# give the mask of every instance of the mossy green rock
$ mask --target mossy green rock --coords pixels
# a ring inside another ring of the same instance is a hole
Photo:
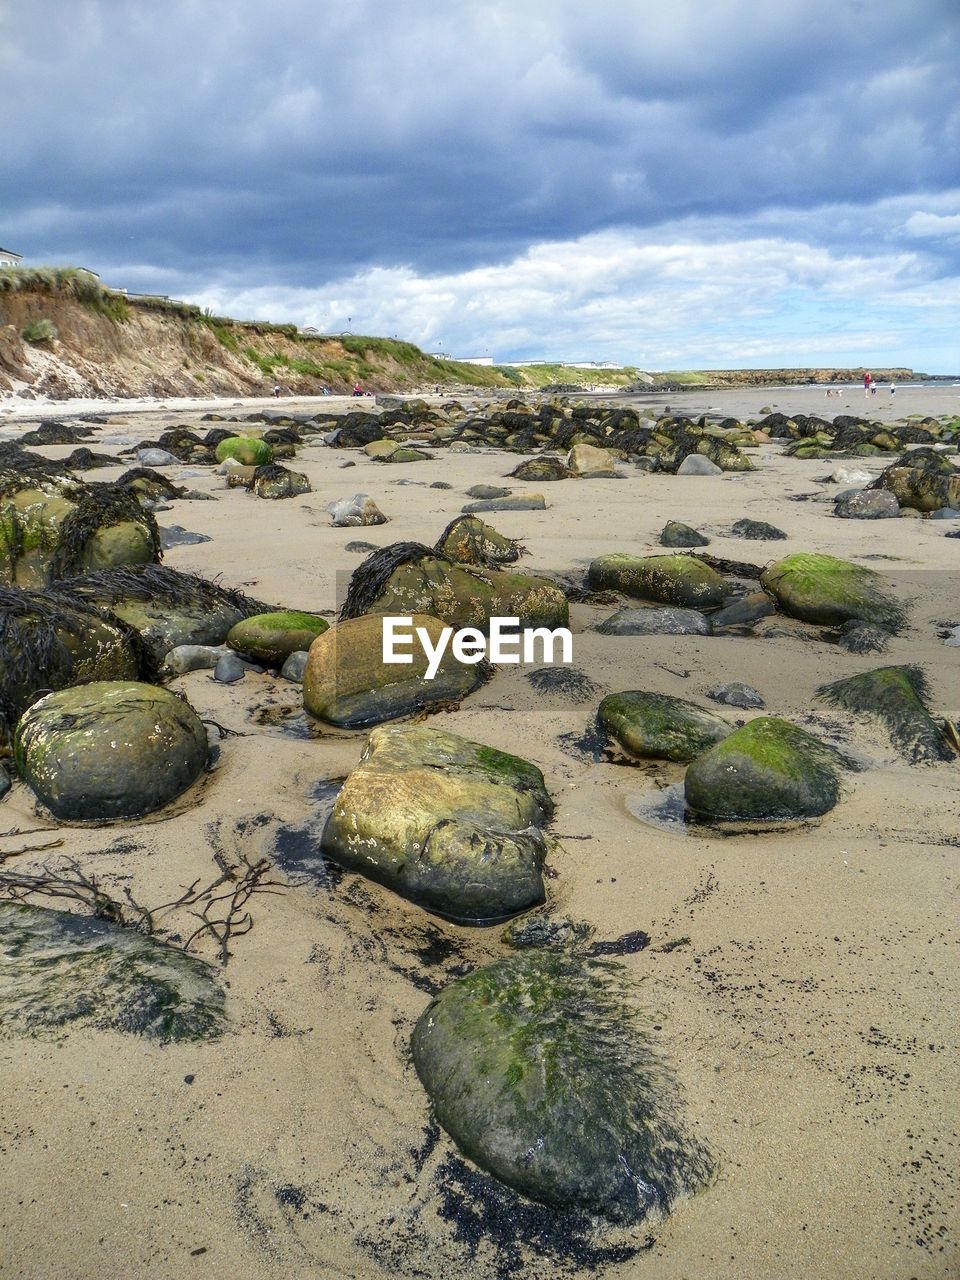
[[[447,986],[420,1016],[412,1036],[413,1061],[439,1122],[469,1158],[521,1194],[556,1208],[585,1210],[628,1224],[652,1211],[666,1212],[679,1196],[696,1191],[713,1177],[713,1161],[704,1146],[684,1132],[680,1091],[631,1002],[624,968],[609,961],[590,960],[569,951],[536,949],[511,955]]]
[[[834,807],[839,797],[839,754],[802,729],[778,718],[759,716],[696,758],[687,768],[684,784],[686,804],[698,817],[721,822],[801,820],[822,815]]]
[[[558,481],[569,477],[570,473],[561,458],[549,456],[544,456],[526,460],[510,473],[510,477],[525,481],[546,482]]]
[[[722,576],[698,558],[690,555],[661,555],[640,557],[624,553],[612,553],[591,561],[588,573],[589,587],[594,590],[616,590],[637,599],[696,608],[719,607],[727,593],[727,586]]]
[[[8,740],[17,721],[38,694],[92,681],[137,679],[141,673],[136,639],[117,620],[50,590],[39,594],[0,586],[0,745]]]
[[[818,691],[820,695],[856,714],[868,715],[878,719],[885,725],[895,746],[911,763],[952,761],[956,758],[944,732],[931,715],[924,702],[928,694],[926,680],[920,668],[913,666],[888,666],[822,686]]]
[[[307,475],[273,464],[256,467],[249,487],[251,492],[260,499],[277,500],[295,497],[311,492],[312,487]]]
[[[504,570],[462,566],[428,554],[397,566],[385,579],[376,597],[371,599],[365,611],[402,616],[420,612],[435,617],[457,628],[472,626],[487,631],[491,617],[519,617],[521,627],[548,626],[552,628],[569,624],[569,612],[566,598],[559,587],[545,579]],[[374,556],[354,573],[362,576]]]
[[[433,680],[426,680],[428,661],[419,640],[401,651],[414,659],[406,664],[383,663],[383,616],[367,615],[341,621],[311,644],[303,679],[304,709],[315,718],[346,728],[366,727],[420,712],[432,707],[457,703],[483,683],[486,670],[480,665],[461,664],[447,646]],[[445,624],[438,619],[417,613],[411,617],[410,629],[424,628],[435,648]]]
[[[266,442],[253,437],[237,436],[221,440],[216,447],[215,454],[217,461],[222,462],[229,458],[245,466],[260,466],[271,462],[273,457],[272,447]]]
[[[475,516],[462,515],[453,520],[444,531],[434,549],[447,559],[460,564],[494,567],[501,564],[514,563],[519,559],[522,549],[518,544]]]
[[[371,877],[429,910],[458,921],[487,922],[501,919],[543,901],[542,867],[549,843],[540,826],[552,816],[553,806],[539,770],[526,760],[439,730],[417,725],[374,728],[359,766],[347,777],[324,829],[321,849],[343,867]]]
[[[157,564],[110,569],[71,578],[57,584],[57,590],[83,603],[105,609],[137,632],[155,663],[159,664],[171,649],[183,644],[216,645],[223,643],[232,627],[244,618],[267,611],[264,605],[235,591],[197,576]]]
[[[193,707],[167,690],[131,681],[99,681],[49,694],[32,705],[17,725],[14,754],[22,777],[55,817],[66,820],[104,820],[142,816],[163,807],[190,786],[202,773],[207,759],[207,734]]]
[[[729,735],[734,729],[723,718],[684,699],[645,691],[629,691],[610,695],[603,699],[598,710],[598,722],[628,754],[642,758],[658,758],[676,761],[689,761]]]
[[[0,1022],[5,1034],[50,1034],[74,1025],[141,1035],[162,1041],[208,1040],[220,1036],[224,1025],[224,994],[210,966],[181,951],[109,921],[18,903],[0,903]]]
[[[876,624],[891,630],[897,630],[904,622],[904,609],[890,594],[881,576],[870,569],[829,555],[817,553],[795,553],[769,566],[761,574],[760,582],[765,591],[773,595],[784,612],[803,621],[836,626],[853,619]]]
[[[329,620],[311,613],[292,611],[280,611],[253,615],[235,624],[227,634],[226,643],[230,648],[255,660],[273,666],[280,666],[292,652],[307,651],[315,639],[329,628]]]

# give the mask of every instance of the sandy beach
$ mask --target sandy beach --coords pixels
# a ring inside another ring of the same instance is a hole
[[[611,609],[573,602],[574,665],[590,683],[584,697],[537,689],[521,668],[501,668],[483,688],[429,723],[534,760],[557,804],[547,903],[551,914],[587,922],[601,940],[646,930],[651,946],[622,958],[685,1093],[689,1124],[718,1154],[718,1180],[662,1220],[577,1243],[476,1171],[435,1124],[410,1058],[410,1031],[434,991],[506,950],[501,931],[448,924],[358,875],[277,865],[278,890],[251,898],[253,924],[222,971],[230,1028],[219,1042],[162,1046],[131,1036],[75,1028],[51,1037],[0,1036],[0,1276],[14,1280],[177,1280],[219,1273],[249,1280],[406,1277],[430,1280],[609,1276],[614,1280],[940,1280],[957,1274],[958,1024],[956,883],[960,798],[957,764],[909,766],[882,731],[815,698],[821,684],[889,663],[922,665],[938,715],[960,716],[960,649],[944,645],[937,628],[960,625],[960,542],[944,535],[956,521],[835,519],[831,461],[790,458],[773,442],[752,453],[755,471],[698,477],[645,473],[625,463],[620,482],[569,479],[540,486],[502,480],[521,458],[488,448],[387,467],[358,451],[307,445],[287,464],[310,477],[312,493],[264,503],[208,467],[166,466],[166,476],[217,501],[175,500],[157,519],[211,539],[166,550],[164,564],[215,578],[269,603],[333,616],[362,553],[347,543],[434,542],[479,482],[543,490],[548,509],[492,513],[489,523],[527,547],[522,569],[581,578],[592,558],[615,550],[654,555],[666,520],[684,520],[709,536],[711,555],[761,564],[796,551],[824,551],[879,570],[910,612],[884,658],[847,653],[811,627],[771,617],[751,635],[615,637],[591,630]],[[358,760],[368,735],[307,722],[299,686],[266,672],[221,685],[204,669],[172,680],[204,718],[225,728],[217,766],[189,795],[150,819],[93,827],[59,825],[37,813],[29,790],[17,784],[2,803],[0,855],[27,842],[11,832],[49,828],[57,850],[16,856],[18,870],[67,856],[148,904],[171,901],[191,882],[215,878],[214,853],[278,858],[308,826]],[[713,685],[735,679],[757,687],[771,716],[783,716],[862,757],[868,767],[845,778],[843,800],[821,820],[789,831],[720,837],[654,817],[664,791],[682,781],[683,766],[655,760],[632,768],[608,760],[595,744],[596,706],[606,693],[637,688],[702,700]],[[205,431],[200,416],[370,408],[373,401],[326,397],[309,400],[0,402],[0,440],[13,440],[42,418],[106,417],[87,445],[110,454],[181,424]],[[946,385],[825,395],[819,387],[672,393],[628,402],[679,413],[759,417],[762,410],[895,421],[912,414],[960,414],[960,387]],[[376,528],[331,528],[328,502],[369,493],[389,520]],[[729,531],[742,515],[779,526],[786,541],[747,543]],[[857,467],[877,476],[894,456],[856,458]],[[130,462],[85,474],[109,481]],[[72,446],[46,446],[45,457],[65,458]]]

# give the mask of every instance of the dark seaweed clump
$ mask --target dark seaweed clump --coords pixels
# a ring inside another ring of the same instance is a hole
[[[366,558],[355,570],[351,578],[346,597],[339,616],[341,620],[363,616],[375,605],[396,570],[406,564],[416,564],[426,558],[440,559],[435,551],[424,545],[413,541],[395,543],[378,550]]]
[[[127,522],[146,526],[154,559],[159,562],[162,558],[159,528],[153,514],[143,509],[134,493],[111,484],[88,484],[71,496],[71,500],[77,503],[76,509],[63,520],[50,562],[50,579],[57,580],[79,573],[83,566],[84,550],[91,537],[100,529]]]
[[[246,617],[270,611],[273,606],[247,596],[241,591],[225,587],[196,575],[155,564],[135,566],[118,566],[68,578],[57,583],[57,590],[70,596],[71,600],[86,600],[108,608],[121,601],[164,602],[174,606],[214,607],[226,600]]]

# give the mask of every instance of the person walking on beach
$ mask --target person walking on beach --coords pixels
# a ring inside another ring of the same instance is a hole
[[[891,396],[895,395],[896,391],[896,387],[894,382],[891,382],[889,388],[889,392]]]
[[[273,388],[272,394],[275,398],[279,398],[281,393],[281,388],[279,384],[276,384]]]
[[[865,397],[869,396],[871,391],[872,376],[869,372],[865,372],[863,381],[864,387]]]

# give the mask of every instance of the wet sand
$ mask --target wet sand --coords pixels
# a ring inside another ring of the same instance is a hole
[[[574,664],[596,687],[585,699],[536,690],[521,670],[502,668],[483,689],[431,723],[535,760],[558,804],[554,829],[561,843],[547,884],[553,913],[589,922],[603,940],[646,929],[652,945],[623,959],[686,1093],[689,1122],[719,1155],[719,1181],[660,1222],[601,1241],[636,1251],[616,1262],[568,1240],[552,1216],[553,1249],[536,1245],[545,1217],[477,1175],[435,1129],[409,1057],[409,1033],[432,993],[451,977],[504,952],[499,930],[451,926],[355,875],[278,873],[285,891],[251,899],[254,929],[235,942],[225,978],[231,1028],[221,1042],[163,1047],[121,1035],[73,1029],[57,1039],[0,1038],[0,1277],[207,1277],[211,1268],[248,1279],[606,1275],[632,1280],[945,1277],[957,1274],[957,993],[955,888],[960,806],[957,765],[909,767],[883,734],[814,698],[820,683],[890,663],[921,663],[939,714],[960,714],[959,650],[943,646],[937,624],[960,623],[960,546],[940,520],[835,520],[828,461],[796,461],[769,444],[754,455],[757,471],[697,479],[626,472],[626,480],[547,483],[547,511],[496,513],[490,523],[528,547],[522,568],[581,574],[593,556],[616,550],[653,553],[666,519],[685,520],[711,537],[710,554],[760,564],[796,550],[822,550],[880,569],[910,606],[910,623],[883,657],[849,655],[811,629],[777,617],[751,637],[610,637],[586,630],[612,610],[573,604]],[[217,502],[177,501],[157,519],[208,535],[213,541],[168,550],[165,562],[288,607],[332,612],[359,555],[347,542],[434,541],[476,483],[499,483],[518,457],[489,450],[388,467],[351,452],[308,446],[288,465],[309,475],[314,492],[285,502],[260,502],[208,468],[162,468],[175,482],[214,493]],[[195,878],[215,878],[214,853],[261,855],[282,829],[304,828],[359,757],[366,735],[306,725],[297,686],[263,673],[226,687],[199,671],[172,681],[204,716],[229,729],[216,770],[169,817],[97,828],[59,827],[63,849],[14,859],[22,870],[67,854],[147,904],[170,900]],[[782,715],[869,758],[870,768],[847,777],[844,799],[816,826],[726,839],[639,820],[683,774],[664,762],[630,768],[603,759],[590,732],[602,694],[636,687],[698,699],[727,679],[754,684],[772,715]],[[859,390],[838,399],[811,388],[685,393],[655,399],[681,411],[859,413],[883,419],[960,410],[960,387],[904,388],[866,401]],[[112,453],[111,437],[154,438],[174,423],[199,426],[200,412],[126,405],[87,444]],[[327,502],[366,491],[391,520],[374,528],[331,529]],[[42,826],[22,785],[2,803],[0,830]],[[780,526],[788,540],[761,544],[730,537],[730,524],[744,514]],[[371,406],[332,398],[250,402],[276,409]],[[31,406],[30,416],[64,417],[64,406]],[[876,475],[889,459],[865,458],[854,465]],[[0,414],[0,439],[19,431]],[[86,474],[110,480],[126,466]],[[0,852],[27,842],[4,836]]]

